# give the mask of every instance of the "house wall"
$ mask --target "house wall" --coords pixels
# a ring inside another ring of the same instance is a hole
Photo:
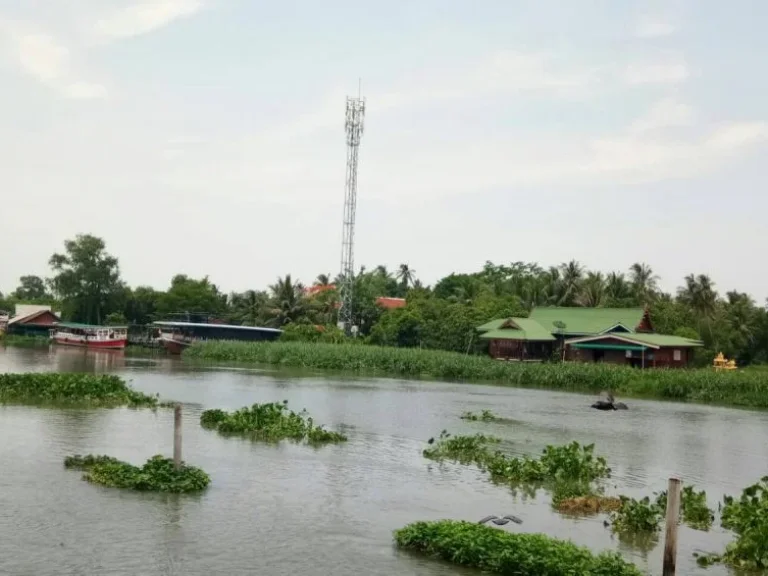
[[[655,352],[656,367],[677,368],[684,368],[689,366],[693,355],[691,349],[688,348],[676,349],[680,351],[680,360],[674,360],[674,352],[675,348],[661,348]]]
[[[547,360],[552,356],[553,344],[550,342],[528,342],[515,340],[501,339],[489,341],[489,352],[491,357],[495,359],[536,360]]]
[[[602,350],[602,357],[598,360],[600,351],[587,349],[575,349],[568,346],[565,360],[581,362],[598,362],[649,368],[684,368],[689,366],[693,355],[691,349],[679,348],[680,352],[679,360],[674,359],[674,348],[664,348],[646,351],[644,355],[640,352],[634,350],[630,359],[626,355],[626,351],[616,350]]]

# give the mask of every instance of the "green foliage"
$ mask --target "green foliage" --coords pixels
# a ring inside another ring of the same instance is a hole
[[[207,410],[202,413],[200,422],[203,427],[216,430],[223,434],[229,435],[236,434],[246,434],[253,438],[265,441],[279,441],[285,439],[296,441],[305,440],[312,444],[336,443],[346,441],[347,437],[340,433],[327,430],[320,426],[316,426],[312,418],[307,416],[306,411],[297,413],[289,409],[287,400],[279,403],[254,404],[231,413],[219,409]]]
[[[53,297],[48,293],[46,285],[44,280],[38,276],[32,275],[25,275],[20,278],[20,283],[13,294],[14,298],[22,302],[39,302],[50,301]]]
[[[614,394],[755,407],[768,407],[768,381],[760,371],[743,370],[715,372],[711,369],[689,370],[639,370],[628,367],[593,363],[522,363],[500,362],[484,357],[439,351],[342,344],[291,342],[236,342],[211,341],[194,343],[183,355],[188,358],[221,362],[242,362],[351,371],[402,377],[430,377],[444,380],[473,381],[486,381],[515,386],[598,393],[602,390],[612,390]]]
[[[129,406],[134,407],[158,407],[158,398],[133,390],[117,375],[65,373],[6,373],[0,375],[0,403],[44,403],[101,407]]]
[[[165,292],[160,294],[156,303],[156,314],[160,316],[177,313],[201,313],[214,315],[223,313],[226,308],[226,296],[220,292],[215,284],[211,283],[207,276],[199,280],[193,279],[181,273],[172,278],[170,288]],[[143,294],[144,298],[149,299],[150,294]]]
[[[708,507],[706,493],[704,490],[697,492],[693,486],[684,486],[681,492],[681,503],[680,516],[682,521],[691,527],[698,530],[706,531],[710,529],[714,520],[714,511]],[[667,492],[663,491],[656,497],[656,503],[662,510],[666,510],[667,502]]]
[[[492,411],[488,410],[482,410],[481,414],[477,414],[470,411],[466,412],[462,414],[461,419],[471,421],[481,421],[486,422],[499,421],[503,419],[495,415]]]
[[[90,455],[84,456],[76,455],[65,458],[64,464],[66,468],[84,470],[83,479],[89,482],[106,486],[141,491],[180,493],[198,492],[206,488],[210,483],[210,477],[201,469],[184,464],[177,470],[174,466],[173,460],[159,455],[153,456],[141,468],[105,455]]]
[[[429,447],[422,452],[425,457],[436,461],[447,460],[459,462],[463,464],[475,464],[481,467],[494,455],[489,449],[492,445],[500,443],[500,439],[490,436],[479,434],[472,436],[453,436],[444,429],[437,440],[429,439]]]
[[[768,569],[768,475],[757,483],[744,489],[739,500],[732,497],[725,497],[721,515],[721,523],[724,528],[732,530],[736,535],[736,540],[728,545],[721,559],[738,567],[750,569]]]
[[[523,574],[530,576],[639,576],[643,574],[635,566],[626,562],[617,553],[604,553],[597,555],[570,542],[560,541],[541,534],[510,533],[503,530],[479,524],[460,521],[443,520],[435,522],[416,522],[394,532],[394,538],[398,547],[415,551],[456,564],[480,569],[488,573],[505,574]]]
[[[659,531],[661,522],[664,514],[664,510],[656,502],[652,502],[648,497],[638,500],[622,496],[620,509],[612,513],[611,518],[611,526],[613,531],[619,533],[645,533],[652,534]]]
[[[280,337],[280,341],[293,342],[307,342],[340,343],[351,341],[345,335],[337,326],[331,325],[297,324],[289,324],[283,327],[283,332]]]
[[[106,252],[106,246],[102,239],[87,234],[78,236],[73,240],[65,240],[65,253],[52,255],[48,262],[56,275],[50,281],[55,292],[61,299],[65,318],[91,324],[101,324],[106,315],[116,307],[116,299],[124,294],[124,287],[120,279],[118,260]]]
[[[17,334],[12,334],[0,333],[0,343],[13,346],[26,347],[49,346],[51,342],[50,337],[38,336],[33,336]]]

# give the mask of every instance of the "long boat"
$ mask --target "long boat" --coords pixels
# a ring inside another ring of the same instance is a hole
[[[121,326],[102,326],[62,322],[56,324],[50,331],[51,340],[56,344],[97,349],[124,349],[127,342],[127,327]]]
[[[270,328],[211,323],[204,323],[173,321],[155,321],[152,325],[159,330],[160,334],[158,339],[170,354],[179,354],[194,342],[202,340],[229,340],[248,341],[275,340],[282,334],[282,330]]]

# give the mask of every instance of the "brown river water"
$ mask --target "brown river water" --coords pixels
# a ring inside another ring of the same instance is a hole
[[[172,575],[197,576],[245,574],[343,576],[463,575],[476,573],[397,551],[392,545],[392,531],[413,521],[448,518],[475,521],[487,515],[512,513],[524,519],[523,525],[505,529],[541,532],[599,550],[614,549],[652,574],[661,574],[661,546],[633,546],[613,539],[602,518],[569,519],[552,512],[545,492],[530,499],[489,483],[480,471],[459,465],[431,463],[420,455],[427,439],[445,429],[453,433],[489,433],[503,438],[511,452],[535,454],[548,444],[593,443],[614,470],[610,491],[638,497],[664,489],[670,474],[707,491],[712,508],[725,494],[736,494],[768,472],[768,413],[716,407],[632,400],[629,411],[606,413],[590,410],[591,397],[564,393],[466,384],[364,378],[305,372],[194,366],[166,357],[148,358],[61,348],[0,348],[0,372],[43,371],[115,372],[129,380],[134,388],[184,403],[183,459],[208,471],[213,485],[198,497],[131,493],[87,484],[61,464],[68,454],[105,453],[138,464],[154,454],[172,452],[172,412],[122,409],[70,410],[0,405],[0,574],[18,576]],[[234,409],[251,403],[285,400],[295,409],[307,408],[317,422],[346,431],[349,443],[317,449],[289,444],[272,446],[241,439],[226,439],[199,427],[199,414],[206,408]],[[699,551],[720,552],[732,536],[717,527],[707,533],[680,527],[678,574],[728,574],[726,567],[698,568],[692,553]],[[464,422],[460,413],[484,409],[514,421],[503,423]]]

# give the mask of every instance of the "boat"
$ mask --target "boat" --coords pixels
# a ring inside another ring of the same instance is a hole
[[[282,330],[271,328],[235,325],[206,322],[160,321],[155,321],[152,326],[159,330],[158,342],[171,354],[180,354],[194,342],[206,340],[266,341],[275,340],[282,334]]]
[[[51,340],[56,344],[97,349],[124,349],[127,342],[127,326],[101,326],[75,323],[59,322],[50,331]]]

